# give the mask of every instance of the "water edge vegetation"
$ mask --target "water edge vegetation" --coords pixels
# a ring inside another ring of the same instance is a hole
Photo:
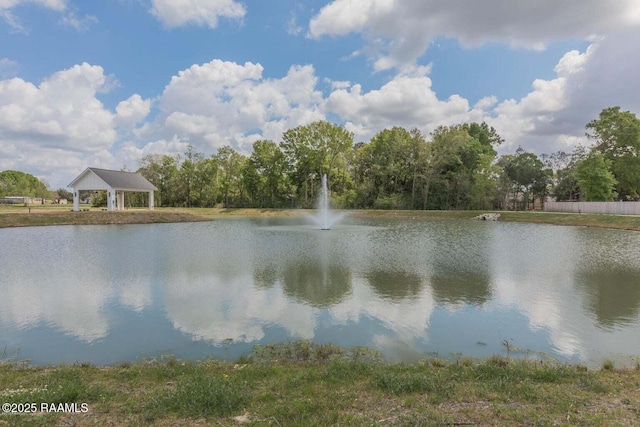
[[[606,361],[600,371],[548,361],[497,356],[481,361],[458,357],[448,361],[430,357],[413,364],[384,364],[376,352],[361,347],[348,350],[332,345],[300,341],[285,344],[257,346],[251,354],[231,363],[212,360],[182,362],[170,356],[107,367],[78,363],[72,366],[34,367],[7,357],[0,365],[0,396],[3,403],[86,403],[89,409],[86,413],[0,414],[0,424],[28,426],[57,425],[157,425],[161,426],[198,425],[319,425],[613,425],[637,425],[640,418],[640,367],[619,369]]]

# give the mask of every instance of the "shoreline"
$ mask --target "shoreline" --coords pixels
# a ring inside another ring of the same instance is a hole
[[[485,360],[461,358],[451,362],[431,357],[413,364],[391,364],[382,362],[376,352],[363,348],[348,350],[329,344],[312,344],[306,340],[285,344],[257,346],[251,354],[232,362],[210,360],[187,362],[168,356],[141,362],[102,367],[82,363],[53,367],[29,367],[17,362],[0,362],[0,402],[16,406],[29,402],[37,409],[34,413],[0,413],[0,424],[39,425],[157,425],[161,426],[214,425],[513,425],[636,425],[640,417],[640,365],[633,369],[618,369],[605,363],[600,370],[589,370],[579,365],[569,365],[556,362],[495,356]],[[69,404],[88,410],[56,413],[42,411],[42,404]]]
[[[0,212],[0,228],[65,225],[98,225],[133,224],[172,223],[209,221],[210,219],[187,213],[164,211],[135,210],[114,212],[105,212],[96,210],[75,212],[55,210],[39,210],[34,209],[30,212]]]
[[[68,209],[45,207],[32,207],[29,212],[27,207],[13,207],[0,210],[0,228],[34,226],[63,225],[143,224],[154,223],[171,223],[209,221],[229,217],[298,217],[312,210],[304,209],[213,208],[158,208],[153,211],[142,209],[134,209],[122,211],[106,212],[94,207],[88,211],[73,212]],[[398,210],[339,210],[354,218],[402,218],[419,220],[424,219],[472,219],[480,214],[494,212],[500,214],[499,222],[520,222],[540,224],[618,229],[633,231],[640,231],[640,216],[592,214],[558,213],[534,211],[525,212],[517,211],[420,211]]]

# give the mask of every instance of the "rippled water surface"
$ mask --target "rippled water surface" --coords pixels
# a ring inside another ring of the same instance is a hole
[[[623,231],[511,223],[452,220],[346,220],[333,230],[320,231],[297,219],[264,220],[236,219],[199,223],[109,226],[67,226],[0,229],[0,349],[36,364],[85,362],[110,364],[170,354],[183,359],[221,358],[231,359],[250,352],[253,345],[307,339],[321,343],[330,342],[349,347],[361,345],[377,349],[390,361],[413,361],[426,356],[453,357],[457,355],[484,357],[516,350],[528,350],[526,357],[549,357],[594,365],[606,358],[628,363],[640,354],[640,233]]]

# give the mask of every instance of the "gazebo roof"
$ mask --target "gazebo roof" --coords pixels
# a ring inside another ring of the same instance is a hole
[[[93,173],[110,187],[116,190],[141,191],[154,191],[158,189],[154,185],[141,175],[137,173],[111,170],[96,168],[87,168],[67,186],[73,188],[79,181],[89,173]]]

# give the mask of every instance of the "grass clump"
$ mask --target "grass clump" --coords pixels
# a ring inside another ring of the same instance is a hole
[[[420,370],[409,369],[405,366],[397,370],[386,370],[375,375],[374,380],[375,386],[379,389],[397,396],[409,394],[413,394],[436,393],[443,397],[448,397],[448,385],[444,383],[434,374]]]
[[[315,362],[326,361],[332,359],[338,359],[346,357],[357,357],[356,353],[349,353],[341,347],[331,344],[316,344],[306,340],[301,340],[296,342],[277,344],[271,344],[263,346],[256,346],[253,352],[251,359],[255,361],[263,363],[270,362],[285,362],[289,363],[294,362],[298,363],[307,362]]]
[[[230,378],[227,374],[218,375],[192,376],[180,379],[174,388],[153,399],[148,406],[148,418],[152,420],[167,412],[182,417],[194,418],[223,417],[237,412],[244,407],[249,400],[249,389],[246,383]]]

